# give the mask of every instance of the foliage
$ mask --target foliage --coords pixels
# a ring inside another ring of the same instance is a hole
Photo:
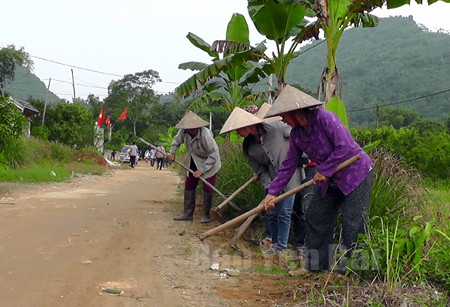
[[[13,45],[9,45],[6,47],[0,49],[0,95],[4,96],[3,88],[4,84],[14,80],[15,76],[15,71],[16,65],[21,66],[23,65],[31,70],[33,67],[33,63],[28,53],[24,51],[24,48],[22,47],[18,49]]]
[[[336,97],[332,97],[327,103],[325,107],[328,110],[336,114],[344,125],[349,129],[349,127],[347,115],[344,103],[343,102],[340,98]]]
[[[80,148],[94,144],[93,143],[94,133],[92,115],[87,109],[80,104],[76,103],[72,104],[64,103],[58,103],[56,107],[47,109],[45,125],[48,130],[48,140],[58,142],[76,148]],[[39,133],[40,131],[33,128],[31,133]]]
[[[3,156],[1,164],[5,164],[8,166],[16,167],[23,162],[24,156],[22,141],[23,134],[22,130],[27,123],[26,119],[17,108],[15,104],[9,102],[9,98],[0,97],[0,152]],[[4,163],[6,159],[7,163]]]
[[[437,228],[427,209],[429,200],[417,171],[412,169],[402,167],[401,161],[391,156],[387,151],[377,150],[370,155],[374,161],[372,192],[370,208],[368,215],[368,230],[366,235],[360,235],[361,242],[366,243],[355,250],[355,257],[351,264],[352,269],[362,276],[371,278],[375,275],[386,283],[390,291],[398,285],[408,280],[423,280],[427,278],[426,267],[430,265],[429,256],[433,251],[432,229]]]
[[[423,199],[424,199],[425,190],[421,183],[421,177],[416,170],[407,167],[403,167],[400,159],[394,157],[388,152],[382,149],[378,149],[371,152],[371,157],[374,162],[373,169],[373,175],[372,194],[369,215],[369,220],[378,217],[388,217],[390,225],[401,217],[407,218],[413,214],[420,214],[420,208],[424,207]]]
[[[127,120],[131,121],[134,135],[137,136],[137,124],[144,122],[145,116],[149,114],[150,109],[153,104],[157,103],[157,97],[154,90],[152,88],[156,83],[161,81],[158,71],[149,70],[126,75],[121,79],[116,81],[112,80],[108,87],[108,96],[105,100],[105,115],[110,114],[112,118],[118,118],[123,111],[128,107],[127,116]]]
[[[52,157],[57,161],[63,163],[67,163],[72,157],[74,152],[73,149],[67,146],[61,144],[57,142],[53,143],[52,142],[51,148],[52,146]]]
[[[336,56],[336,62],[338,63],[343,91],[343,99],[347,108],[350,126],[354,127],[365,126],[376,123],[374,113],[376,105],[380,106],[426,95],[448,89],[442,84],[442,80],[448,80],[450,75],[445,63],[450,63],[450,35],[442,33],[433,33],[415,23],[411,17],[399,17],[383,18],[377,27],[369,29],[350,28],[345,32],[340,41],[339,51]],[[300,48],[302,55],[292,61],[287,70],[286,79],[288,83],[299,83],[304,87],[314,92],[317,92],[317,80],[323,69],[327,52],[326,45],[318,41]],[[449,114],[450,100],[445,94],[441,94],[401,104],[419,113],[423,118],[432,119],[444,123]],[[400,56],[398,50],[402,51]],[[389,44],[384,43],[389,40]],[[310,51],[305,51],[313,47]],[[353,110],[362,110],[357,112]]]
[[[278,92],[284,88],[287,68],[291,61],[300,54],[294,51],[303,40],[306,33],[318,39],[318,28],[313,24],[308,26],[304,16],[312,16],[315,14],[305,5],[308,1],[282,1],[268,0],[270,1],[248,0],[248,12],[256,28],[261,35],[266,36],[266,38],[275,42],[277,55],[273,54],[271,58],[266,55],[262,57],[266,62],[259,71],[255,71],[256,75],[248,77],[250,78],[267,76],[273,73],[276,74],[278,82]],[[292,39],[290,45],[287,41]]]
[[[226,142],[219,147],[221,157],[222,167],[217,176],[216,185],[217,189],[226,195],[230,195],[252,177],[254,173],[247,159],[244,155],[242,149],[242,138],[240,138],[238,142],[234,143]],[[264,190],[259,182],[257,182],[252,184],[234,198],[232,202],[245,211],[249,210],[257,206],[265,197]],[[230,206],[225,207],[221,215],[233,217],[238,213]]]
[[[434,233],[441,238],[437,243],[431,255],[432,257],[431,261],[427,263],[426,269],[430,277],[434,281],[442,284],[447,288],[445,289],[450,289],[450,273],[448,269],[450,266],[450,233],[448,230],[447,233],[440,230],[435,230]]]
[[[397,129],[411,125],[414,122],[418,121],[420,117],[419,113],[412,110],[412,109],[401,107],[396,108],[390,107],[384,107],[380,108],[375,109],[377,121],[379,126],[392,126]]]
[[[235,13],[228,24],[226,34],[226,41],[215,41],[212,47],[202,39],[191,32],[187,36],[193,45],[206,52],[212,57],[213,63],[209,65],[204,63],[194,62],[183,63],[179,65],[179,69],[189,69],[200,72],[195,74],[177,88],[177,95],[186,97],[190,95],[193,97],[192,105],[199,107],[199,104],[210,103],[216,101],[222,102],[227,108],[230,114],[235,107],[239,107],[247,103],[248,97],[252,97],[249,85],[258,81],[242,80],[246,74],[251,74],[255,69],[255,65],[247,60],[255,60],[252,56],[252,50],[257,53],[261,53],[258,49],[250,47],[248,26],[243,15]],[[218,53],[225,54],[221,60]],[[199,85],[203,86],[201,90],[197,90]],[[227,42],[234,42],[229,46]],[[209,81],[212,77],[217,77]]]
[[[368,3],[361,1],[339,0],[319,0],[314,3],[313,8],[317,14],[318,20],[323,30],[327,46],[327,65],[322,73],[319,89],[319,99],[323,96],[324,101],[327,102],[334,96],[341,98],[341,88],[338,70],[336,66],[336,59],[337,49],[342,35],[347,28],[351,25],[356,27],[360,26],[365,27],[374,27],[378,25],[379,19],[367,13],[377,7],[381,7],[383,3],[382,1]]]
[[[450,149],[450,135],[446,132],[444,127],[428,123],[428,125],[421,121],[415,126],[419,128],[401,128],[397,130],[392,127],[368,128],[356,130],[352,128],[352,133],[356,141],[361,145],[380,140],[380,147],[403,159],[407,163],[413,166],[426,176],[433,178],[448,178],[450,166],[450,157],[448,153]],[[428,128],[433,129],[428,133]]]
[[[27,182],[31,183],[46,182],[61,181],[69,179],[74,174],[101,174],[107,170],[104,166],[94,165],[88,165],[80,163],[71,162],[76,151],[65,145],[44,140],[32,138],[22,138],[17,140],[20,144],[21,148],[20,153],[22,157],[22,161],[18,167],[14,169],[10,169],[6,167],[2,167],[4,164],[3,152],[0,153],[0,181],[19,182]],[[51,175],[52,170],[56,173],[56,177]],[[95,155],[99,154],[95,148]]]
[[[170,151],[171,146],[179,130],[173,127],[170,127],[168,130],[166,135],[160,134],[159,139],[159,140],[168,151]],[[186,144],[181,144],[177,151],[177,155],[179,155],[185,153],[187,149],[185,145]]]
[[[2,149],[11,138],[19,138],[22,134],[22,130],[27,122],[26,118],[23,116],[14,103],[9,102],[9,98],[0,97],[0,152]]]
[[[9,169],[9,163],[5,156],[4,152],[0,152],[0,169],[6,170]]]

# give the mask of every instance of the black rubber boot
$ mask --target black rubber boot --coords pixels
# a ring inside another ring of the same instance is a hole
[[[185,190],[184,195],[184,212],[182,216],[173,218],[176,221],[193,221],[193,217],[195,208],[195,190]]]
[[[210,211],[212,204],[213,195],[213,191],[209,192],[203,191],[203,216],[201,220],[201,223],[207,223],[211,222],[210,213]]]

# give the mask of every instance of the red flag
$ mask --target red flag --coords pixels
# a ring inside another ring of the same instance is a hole
[[[126,120],[127,109],[127,107],[119,117],[118,120]]]
[[[108,129],[110,129],[110,118],[109,114],[106,120],[107,128]]]
[[[97,123],[100,128],[101,126],[101,125],[104,121],[104,115],[103,104],[101,107],[100,113],[98,118],[98,122]]]

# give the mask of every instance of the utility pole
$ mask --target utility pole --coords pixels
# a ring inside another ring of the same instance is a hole
[[[44,125],[45,119],[46,110],[48,101],[49,87],[50,89],[51,78],[49,78],[49,81],[46,93],[46,96],[44,108],[42,120],[42,125]]]
[[[212,132],[212,112],[210,112],[210,128],[209,128]]]
[[[272,102],[272,94],[271,94],[273,90],[273,85],[272,81],[273,77],[273,74],[270,74],[269,77],[268,86],[269,84],[269,95],[268,102],[271,106]]]
[[[73,103],[76,103],[76,98],[75,89],[74,78],[73,69],[71,69],[72,75],[73,92],[74,96],[73,101]]]

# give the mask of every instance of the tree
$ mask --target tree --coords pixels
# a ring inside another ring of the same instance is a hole
[[[315,23],[308,24],[304,16],[312,16],[314,12],[306,6],[304,0],[248,0],[248,12],[258,32],[270,40],[274,41],[276,45],[277,54],[270,57],[264,54],[261,58],[266,62],[259,71],[254,72],[261,77],[267,76],[273,73],[277,76],[278,84],[278,93],[281,92],[285,85],[286,70],[291,60],[300,55],[295,50],[299,44],[304,41],[305,34],[309,38],[312,36],[318,38],[319,29]],[[256,76],[248,76],[252,78]]]
[[[136,125],[141,122],[153,104],[157,103],[158,98],[152,88],[156,82],[161,82],[158,72],[153,70],[147,70],[145,71],[126,75],[121,79],[117,81],[112,81],[108,87],[108,96],[105,100],[105,114],[113,114],[112,118],[118,118],[121,113],[128,107],[127,117],[131,122],[133,126],[133,132],[136,137],[137,134]]]
[[[251,95],[251,90],[250,85],[257,82],[259,80],[243,80],[244,76],[251,73],[257,68],[251,61],[259,60],[258,56],[251,56],[255,54],[262,56],[262,52],[258,47],[254,48],[250,46],[248,25],[242,15],[235,13],[228,24],[226,34],[226,41],[215,41],[211,46],[199,37],[192,33],[188,33],[187,37],[193,45],[206,52],[212,57],[213,64],[194,62],[183,63],[179,65],[179,69],[190,69],[194,71],[199,71],[179,86],[176,91],[179,97],[186,97],[190,95],[195,99],[191,103],[199,108],[205,103],[209,103],[215,101],[219,101],[223,103],[230,113],[237,107],[241,106],[246,103]],[[223,53],[223,58],[219,58],[219,53]],[[198,90],[199,86],[203,86],[201,90]],[[232,44],[228,44],[231,40]]]
[[[341,98],[341,88],[338,70],[336,66],[336,55],[339,42],[346,28],[352,25],[356,27],[374,27],[378,25],[379,19],[375,16],[368,14],[373,10],[386,4],[389,9],[400,7],[406,4],[410,4],[411,0],[377,0],[373,1],[363,0],[307,0],[315,12],[326,39],[327,47],[327,65],[324,69],[321,78],[319,89],[319,99],[322,97],[326,104],[332,97],[337,97],[336,102],[339,103],[339,108],[344,108]],[[430,0],[430,5],[438,0]],[[416,0],[417,4],[422,4],[422,1]],[[442,0],[445,2],[450,2],[449,0]]]
[[[0,49],[0,95],[4,96],[3,88],[6,83],[14,80],[15,75],[15,71],[16,65],[24,66],[31,70],[33,69],[33,63],[28,53],[24,51],[24,46],[18,49],[13,45],[9,45],[5,48]]]
[[[376,111],[377,120],[381,126],[392,126],[397,129],[408,126],[421,117],[419,113],[407,108],[397,107],[399,108],[389,107],[384,107],[380,108]]]
[[[48,130],[48,136],[50,141],[59,142],[72,147],[81,148],[86,146],[93,145],[94,133],[94,123],[92,119],[92,113],[81,104],[58,103],[56,107],[47,110],[45,125]]]
[[[3,148],[12,138],[18,138],[22,136],[22,130],[27,122],[25,117],[18,109],[15,104],[10,102],[8,97],[0,97],[0,152]]]

